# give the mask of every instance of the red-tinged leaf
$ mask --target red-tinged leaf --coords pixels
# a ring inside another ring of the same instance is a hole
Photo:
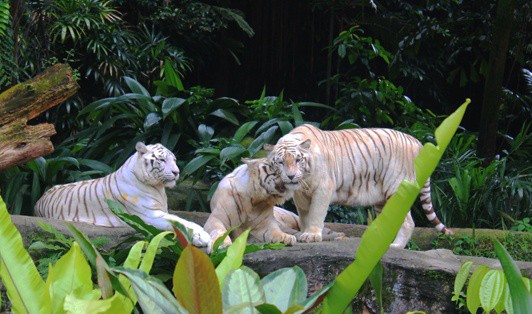
[[[189,243],[186,238],[184,234],[174,225],[172,225],[173,230],[176,235],[176,237],[183,248],[185,248],[187,247]]]
[[[210,313],[222,313],[222,301],[221,292],[214,267],[208,256],[198,249],[191,245],[184,249],[176,266],[173,277],[173,291],[180,304],[184,306],[191,314]]]

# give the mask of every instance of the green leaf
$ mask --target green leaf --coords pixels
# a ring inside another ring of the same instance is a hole
[[[298,107],[311,107],[322,108],[335,111],[339,111],[335,108],[321,103],[311,102],[299,102],[297,103]]]
[[[379,261],[371,273],[369,277],[372,286],[375,291],[375,293],[380,310],[381,313],[384,313],[383,305],[382,300],[382,278],[384,269],[381,261]]]
[[[201,142],[206,143],[211,140],[212,137],[214,133],[214,129],[211,127],[209,127],[204,124],[200,124],[198,127],[198,132],[199,138]]]
[[[454,301],[458,299],[461,293],[463,287],[466,281],[469,276],[471,268],[473,264],[470,260],[467,262],[463,263],[458,273],[455,278],[454,287],[454,291],[453,293],[454,295],[452,300]]]
[[[158,123],[162,118],[159,114],[152,112],[146,116],[144,123],[144,129],[147,129]]]
[[[132,92],[137,94],[141,94],[147,97],[151,97],[150,93],[146,90],[146,88],[142,86],[139,82],[132,78],[125,76],[123,78],[126,84]]]
[[[218,109],[214,111],[209,114],[222,118],[237,126],[239,125],[239,122],[235,115],[231,112],[227,110],[223,109]]]
[[[165,74],[164,81],[170,85],[174,87],[179,91],[183,91],[185,90],[181,80],[178,75],[177,73],[172,66],[171,62],[169,60],[165,60],[164,65]]]
[[[0,197],[0,277],[6,289],[8,297],[12,304],[12,310],[16,313],[52,313],[52,305],[49,294],[46,288],[45,283],[39,274],[30,256],[24,247],[21,235],[12,222],[8,213],[4,201]]]
[[[301,305],[304,309],[295,308],[291,308],[284,314],[295,313],[307,313],[308,310],[314,307],[320,305],[323,300],[323,299],[330,289],[333,286],[334,282],[332,282],[325,286],[317,292],[304,301]]]
[[[91,278],[91,269],[84,257],[78,244],[74,241],[69,251],[58,260],[54,266],[50,268],[46,284],[48,288],[53,305],[53,313],[64,313],[63,306],[65,298],[68,294],[74,294],[79,297],[82,298],[92,294],[92,290],[93,284]]]
[[[231,146],[225,148],[221,150],[220,155],[221,162],[224,163],[228,160],[231,160],[241,155],[248,150],[245,147]]]
[[[78,314],[85,314],[108,313],[125,313],[123,306],[123,299],[120,298],[121,295],[117,293],[112,297],[104,300],[100,300],[99,293],[98,295],[99,290],[93,290],[92,296],[84,298],[80,298],[73,294],[70,294],[65,297],[64,307],[65,313]]]
[[[266,299],[265,292],[261,284],[259,276],[252,270],[245,266],[243,266],[239,269],[230,271],[225,280],[222,291],[222,296],[224,309],[229,309],[233,308],[233,311],[238,310],[242,312],[247,308],[247,312],[253,312],[255,306],[265,303]]]
[[[141,270],[148,274],[152,268],[155,257],[160,244],[168,234],[174,234],[170,231],[166,231],[160,233],[153,238],[150,242],[147,248],[139,268]]]
[[[291,307],[298,305],[305,301],[307,294],[307,280],[304,272],[297,265],[292,268],[283,268],[273,272],[264,277],[261,281],[264,289],[267,303],[274,305],[283,312],[287,311]]]
[[[304,122],[300,111],[297,106],[293,104],[292,107],[292,112],[294,121],[296,126],[298,126],[302,124]]]
[[[240,127],[238,129],[233,137],[234,142],[239,143],[243,140],[246,135],[253,129],[258,122],[256,121],[250,121],[245,123]]]
[[[496,306],[500,299],[504,290],[505,280],[502,272],[498,270],[489,270],[485,275],[481,283],[479,296],[481,305],[485,312],[489,313]]]
[[[193,173],[203,166],[216,157],[217,156],[211,155],[200,155],[193,159],[184,167],[183,172],[185,174],[191,174]]]
[[[178,302],[164,284],[159,281],[154,277],[149,276],[141,270],[128,269],[124,268],[113,268],[114,271],[123,275],[129,279],[144,313],[188,313]]]
[[[279,310],[276,306],[271,304],[265,303],[266,304],[262,304],[255,307],[261,314],[282,314],[283,312]]]
[[[467,100],[458,110],[446,119],[442,123],[436,131],[436,137],[438,141],[438,148],[429,143],[424,145],[415,161],[416,175],[418,184],[404,180],[396,192],[387,202],[382,212],[368,228],[364,233],[354,261],[337,277],[334,284],[323,301],[324,313],[341,313],[350,303],[377,263],[382,257],[394,239],[403,222],[404,218],[417,197],[421,188],[437,165],[451,137],[456,131],[469,100]]]
[[[487,272],[489,271],[489,268],[483,265],[477,267],[471,276],[468,285],[466,295],[466,304],[468,309],[471,313],[475,313],[480,306],[481,302],[480,301],[480,288],[482,280]]]
[[[174,270],[173,279],[173,288],[174,294],[182,305],[192,314],[209,313],[222,313],[222,301],[220,288],[214,267],[207,255],[191,245],[188,245],[183,251]]]
[[[261,150],[264,144],[270,142],[271,139],[278,128],[277,126],[273,126],[268,129],[268,130],[264,132],[259,136],[249,145],[248,149],[250,153],[250,157],[252,157],[260,150]]]
[[[507,279],[511,297],[513,310],[514,313],[532,313],[532,297],[523,282],[518,268],[506,250],[497,239],[493,240],[495,252],[501,263],[505,275]]]
[[[224,280],[228,273],[232,270],[238,269],[242,264],[243,257],[246,247],[247,240],[250,230],[248,229],[240,235],[227,250],[227,255],[218,266],[216,269],[216,273],[221,289],[223,286]]]
[[[99,267],[103,267],[108,276],[113,288],[120,293],[126,296],[128,296],[127,292],[120,282],[118,277],[114,274],[109,266],[87,237],[70,223],[67,223],[67,226],[73,237],[79,245],[91,265],[96,269]]]
[[[179,108],[182,104],[186,102],[186,99],[180,98],[168,98],[164,100],[162,104],[162,109],[163,117],[165,120],[167,116],[175,110]]]

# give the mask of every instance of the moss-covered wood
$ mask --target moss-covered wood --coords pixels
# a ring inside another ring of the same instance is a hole
[[[0,94],[0,171],[9,168],[18,164],[27,162],[36,158],[53,152],[53,146],[49,139],[56,132],[52,124],[46,124],[28,126],[27,121],[37,116],[48,109],[60,103],[76,93],[79,86],[73,76],[73,72],[68,64],[57,64],[42,73],[27,81],[18,84]]]

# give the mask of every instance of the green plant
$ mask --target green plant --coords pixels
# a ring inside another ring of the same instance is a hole
[[[532,226],[530,223],[530,218],[528,217],[526,217],[521,220],[514,220],[514,225],[509,229],[515,231],[528,232],[532,232]]]
[[[52,156],[40,157],[23,165],[17,166],[0,173],[0,183],[1,195],[9,205],[8,207],[10,214],[33,214],[33,208],[36,202],[46,190],[55,185],[90,179],[99,176],[103,176],[112,172],[112,169],[104,163],[94,160],[82,158],[74,158],[72,151],[63,147],[58,147]]]
[[[68,238],[59,232],[49,224],[44,222],[38,221],[37,223],[45,232],[45,234],[41,233],[34,234],[28,237],[29,242],[31,243],[28,249],[34,260],[38,271],[43,278],[47,278],[50,264],[54,264],[71,248],[74,241],[72,238]],[[100,249],[109,243],[111,239],[104,237],[96,237],[92,239],[92,241],[96,247]]]
[[[476,313],[480,306],[486,314],[494,310],[498,313],[505,311],[508,313],[529,313],[532,309],[532,297],[530,294],[530,288],[531,284],[530,279],[522,277],[510,256],[502,245],[496,240],[494,240],[495,251],[503,267],[503,270],[488,269],[488,267],[481,265],[477,267],[470,277],[469,276],[473,263],[469,261],[464,263],[455,278],[453,296],[452,301],[457,302],[459,308],[466,306],[470,313]],[[462,291],[464,286],[468,279],[469,281],[466,295]]]

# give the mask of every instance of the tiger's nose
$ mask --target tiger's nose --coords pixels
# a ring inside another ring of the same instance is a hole
[[[287,175],[287,177],[291,180],[293,180],[295,176],[296,175]]]
[[[173,175],[177,177],[179,174],[180,173],[179,170],[173,170],[172,173],[175,174]]]

